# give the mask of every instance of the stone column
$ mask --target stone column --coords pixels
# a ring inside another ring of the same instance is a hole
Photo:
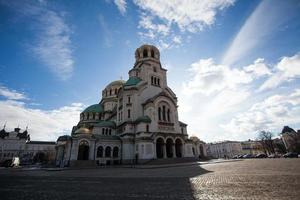
[[[175,144],[172,144],[172,148],[173,158],[176,158],[176,153]]]
[[[166,143],[164,143],[163,146],[163,158],[167,158],[166,145]]]

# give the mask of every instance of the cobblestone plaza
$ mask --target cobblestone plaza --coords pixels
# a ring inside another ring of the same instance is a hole
[[[175,166],[141,166],[137,168],[128,168],[124,167],[114,168],[88,169],[74,169],[59,171],[35,170],[7,169],[0,169],[0,193],[1,199],[114,199],[279,199],[299,199],[300,193],[300,159],[255,159],[251,160],[231,161],[217,163],[195,164],[187,164]]]

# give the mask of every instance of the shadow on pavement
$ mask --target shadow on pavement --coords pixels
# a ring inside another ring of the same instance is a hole
[[[175,167],[153,169],[134,169],[114,168],[92,169],[57,171],[19,171],[11,172],[0,170],[0,193],[1,199],[65,199],[70,199],[74,200],[79,199],[156,199],[194,199],[193,194],[192,186],[190,182],[190,178],[203,175],[210,172],[202,168],[198,165],[193,165],[189,166]]]

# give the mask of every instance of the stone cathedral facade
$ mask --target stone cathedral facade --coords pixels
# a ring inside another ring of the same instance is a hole
[[[60,165],[72,165],[83,161],[100,164],[114,164],[138,162],[141,163],[154,159],[161,159],[205,156],[204,144],[198,139],[194,137],[189,138],[187,132],[187,124],[179,121],[177,99],[175,93],[168,87],[167,80],[167,70],[163,68],[160,62],[160,52],[155,46],[149,45],[144,45],[135,50],[135,62],[133,67],[129,71],[129,77],[127,81],[119,80],[109,83],[102,91],[102,97],[99,103],[87,107],[80,115],[80,120],[76,126],[72,129],[71,136],[66,135],[58,138],[56,150],[57,148],[56,162]]]

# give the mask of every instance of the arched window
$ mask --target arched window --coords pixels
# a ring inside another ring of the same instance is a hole
[[[118,90],[116,88],[115,91],[115,95],[117,95]]]
[[[95,112],[94,114],[93,112],[93,118],[95,121],[96,116]]]
[[[113,150],[113,156],[114,158],[118,157],[119,149],[118,147],[114,147]]]
[[[170,121],[170,109],[168,109],[167,112],[167,119],[169,123]]]
[[[158,110],[158,117],[160,121],[161,119],[161,107],[159,107]]]
[[[151,57],[154,58],[154,50],[152,48],[151,53]]]
[[[86,118],[88,121],[89,117],[89,113],[87,113],[87,118]]]
[[[112,130],[110,128],[109,131],[109,135],[111,135]]]
[[[132,117],[131,116],[131,113],[129,108],[128,110],[128,118]]]
[[[111,157],[111,147],[109,146],[107,146],[105,150],[105,157]]]
[[[112,90],[110,88],[110,97],[112,94]]]
[[[105,129],[105,135],[108,135],[108,129]]]
[[[149,132],[149,125],[147,123],[146,128],[146,132]]]
[[[156,67],[153,67],[153,71],[156,72],[157,72]]]
[[[155,86],[157,83],[157,79],[158,78],[154,77],[154,82]]]
[[[145,58],[149,56],[147,55],[148,53],[146,49],[144,49],[143,53],[143,57]]]
[[[97,157],[103,157],[103,147],[101,146],[100,145],[97,149]]]
[[[160,79],[157,79],[157,84],[160,85]]]
[[[167,107],[163,106],[163,110],[162,113],[163,117],[163,121],[166,121],[166,108]]]
[[[151,84],[153,85],[154,84],[153,79],[153,75],[151,78]]]
[[[105,133],[105,129],[103,127],[102,129],[102,135],[106,134]]]

